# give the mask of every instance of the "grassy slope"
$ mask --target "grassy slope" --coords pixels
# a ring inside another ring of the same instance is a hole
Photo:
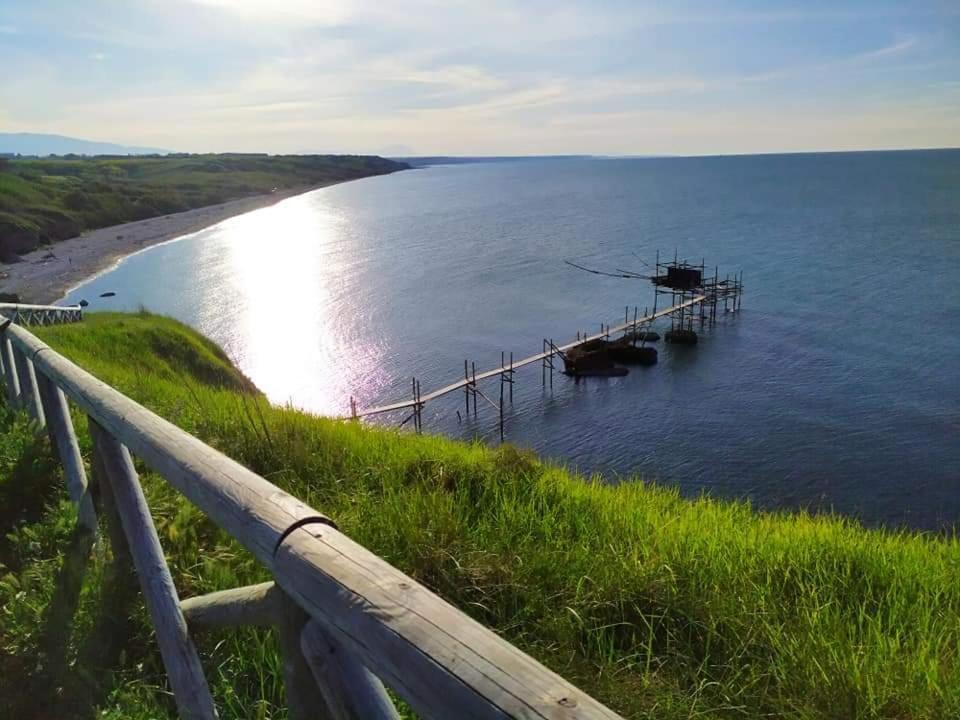
[[[392,172],[406,166],[379,157],[358,156],[191,155],[193,156],[64,158],[12,160],[0,167],[0,258],[31,249],[40,244],[64,239],[85,230],[172,213],[256,194],[270,193],[274,188],[297,188]]]
[[[682,499],[673,491],[633,482],[612,486],[579,478],[507,446],[500,450],[319,419],[267,405],[214,347],[172,321],[149,316],[90,315],[83,325],[43,329],[43,338],[94,373],[327,513],[350,534],[628,717],[950,718],[960,716],[958,542],[926,536],[868,531],[842,519],[753,512],[746,504]],[[61,554],[68,543],[70,511],[57,484],[50,487],[46,440],[32,440],[22,420],[0,416],[0,503],[27,518],[0,549],[0,558],[11,569],[0,583],[0,648],[9,678],[35,660]],[[264,579],[261,570],[193,508],[148,474],[145,484],[181,595],[190,595]],[[272,640],[267,632],[244,630],[200,638],[206,668],[225,717],[281,717],[282,698]],[[109,717],[158,717],[171,712],[154,648],[139,611],[127,652],[106,662],[120,670],[96,676],[105,695],[93,695]],[[83,639],[96,626],[94,608],[108,578],[108,550],[99,547],[83,588],[81,611],[65,658],[87,657]],[[31,674],[42,680],[55,662],[42,658]],[[58,698],[86,697],[68,682]]]

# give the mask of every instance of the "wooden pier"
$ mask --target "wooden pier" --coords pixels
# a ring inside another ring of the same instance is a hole
[[[630,319],[629,307],[625,308],[624,322],[613,326],[601,324],[601,332],[591,335],[578,333],[576,339],[558,346],[550,339],[544,338],[541,352],[516,360],[501,352],[501,366],[477,372],[475,364],[465,361],[463,378],[423,394],[419,379],[413,378],[411,384],[412,392],[410,398],[379,406],[359,409],[354,398],[350,397],[350,413],[340,419],[356,419],[401,411],[409,411],[400,426],[412,421],[416,432],[422,431],[422,412],[427,403],[460,390],[464,391],[466,416],[470,415],[472,399],[473,414],[477,415],[477,396],[481,397],[498,412],[501,440],[504,433],[504,391],[508,388],[510,402],[513,398],[514,375],[517,370],[538,363],[542,364],[542,384],[552,386],[555,359],[582,345],[623,333],[635,333],[651,326],[659,318],[670,318],[671,330],[666,339],[687,343],[697,340],[692,326],[697,319],[700,326],[715,323],[721,301],[725,312],[739,311],[743,288],[742,274],[720,278],[718,267],[713,277],[706,276],[704,262],[694,265],[675,256],[673,262],[661,262],[658,252],[653,276],[621,271],[613,277],[652,280],[655,289],[653,311],[639,316],[636,306]],[[488,398],[478,387],[479,382],[497,377],[500,382],[500,403]],[[665,294],[671,296],[671,306],[657,310],[658,297]],[[579,269],[596,272],[573,263],[568,263]]]
[[[472,394],[478,382],[500,376],[509,376],[518,369],[540,362],[549,361],[553,358],[587,342],[607,338],[614,334],[636,330],[660,317],[666,317],[685,309],[702,303],[706,300],[706,296],[701,295],[674,306],[613,326],[605,326],[605,330],[593,335],[584,335],[573,341],[557,346],[550,340],[544,341],[547,347],[544,351],[519,360],[504,363],[499,367],[477,373],[475,371],[464,378],[424,394],[420,394],[419,387],[412,398],[381,406],[354,411],[350,417],[360,418],[407,409],[422,408],[426,403],[461,389],[468,389]]]

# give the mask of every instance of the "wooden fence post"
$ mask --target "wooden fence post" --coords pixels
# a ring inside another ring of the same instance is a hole
[[[326,720],[339,720],[339,716],[330,710],[328,698],[319,685],[319,679],[315,679],[308,661],[301,647],[301,634],[310,618],[297,604],[277,587],[280,592],[278,598],[279,611],[276,620],[289,716],[291,720],[312,720],[319,718]]]
[[[398,720],[399,716],[381,681],[344,648],[335,642],[317,620],[309,620],[303,629],[301,639],[302,652],[325,699],[333,720]]]
[[[94,533],[97,529],[97,519],[85,472],[82,458],[70,415],[66,398],[61,390],[41,372],[36,372],[36,379],[49,430],[55,442],[64,474],[69,494],[78,509],[78,522],[84,528]]]
[[[103,471],[103,481],[110,486],[146,603],[152,619],[160,650],[181,718],[213,720],[217,715],[196,650],[189,636],[176,591],[136,472],[127,448],[105,431],[91,418],[90,429]]]
[[[14,409],[18,408],[20,404],[20,395],[18,374],[16,368],[16,361],[13,352],[12,344],[5,334],[2,338],[2,345],[0,349],[4,357],[5,381],[6,395],[9,406]]]
[[[43,413],[35,380],[32,364],[23,352],[15,346],[12,351],[15,357],[19,384],[21,405],[27,410],[29,414],[42,428],[45,424]]]

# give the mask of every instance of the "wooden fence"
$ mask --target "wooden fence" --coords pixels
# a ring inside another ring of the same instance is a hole
[[[0,307],[0,315],[22,325],[52,325],[64,322],[75,322],[82,320],[82,308],[78,306],[69,306],[65,307],[18,304],[10,304],[2,303]]]
[[[384,686],[389,687],[423,718],[617,718],[616,714],[340,532],[334,521],[93,377],[18,325],[8,323],[0,336],[0,353],[8,403],[25,409],[54,439],[71,497],[78,506],[78,524],[93,536],[98,530],[97,513],[103,514],[113,543],[124,543],[136,570],[179,712],[182,718],[216,718],[217,714],[189,629],[253,624],[277,627],[290,718],[397,718],[397,712]],[[179,601],[132,458],[159,474],[255,556],[275,581]],[[68,411],[70,401],[87,415],[93,446],[88,476]],[[33,308],[31,317],[53,322],[70,322],[80,319],[79,309]],[[100,510],[95,508],[90,489],[99,488]]]

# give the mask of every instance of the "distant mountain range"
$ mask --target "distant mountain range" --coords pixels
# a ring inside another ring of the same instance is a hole
[[[73,154],[82,155],[131,155],[166,154],[172,151],[156,148],[133,146],[128,146],[112,143],[87,140],[52,134],[26,133],[0,133],[0,154],[14,154],[40,156]]]

